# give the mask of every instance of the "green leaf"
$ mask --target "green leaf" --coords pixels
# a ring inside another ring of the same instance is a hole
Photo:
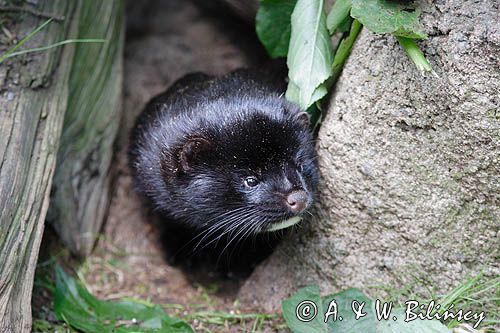
[[[413,321],[408,322],[404,322],[405,314],[404,310],[400,309],[396,309],[391,312],[391,317],[393,316],[397,318],[396,322],[392,319],[387,320],[375,321],[376,325],[376,333],[413,333],[417,332],[422,333],[452,333],[449,329],[437,320],[422,320],[418,319]]]
[[[331,35],[337,32],[345,32],[349,30],[351,18],[350,13],[352,4],[352,0],[337,0],[332,7],[327,17],[327,27]]]
[[[259,38],[269,54],[272,58],[283,57],[287,56],[289,46],[291,30],[291,16],[297,1],[298,0],[262,0],[256,16],[256,31]]]
[[[427,35],[419,21],[420,10],[410,1],[373,0],[352,0],[351,16],[358,20],[372,32],[381,34],[386,33],[390,33],[396,36],[418,39],[426,39]]]
[[[326,18],[323,9],[323,0],[298,0],[291,18],[291,34],[290,45],[288,53],[287,63],[289,70],[289,84],[286,95],[287,99],[298,104],[301,108],[305,110],[316,101],[325,95],[327,91],[326,87],[324,83],[330,77],[332,73],[333,52],[328,32],[326,26]]]
[[[340,293],[321,298],[318,285],[313,285],[301,289],[291,297],[282,302],[283,315],[288,326],[294,333],[416,333],[451,333],[448,328],[436,320],[415,320],[405,323],[405,312],[401,309],[392,309],[388,319],[377,320],[375,312],[375,302],[370,299],[359,290],[355,289],[349,289]],[[356,319],[352,305],[355,300],[359,310],[362,304],[361,312],[367,314]],[[307,317],[302,315],[308,304],[310,310],[309,314],[317,314]],[[329,310],[331,305],[332,310],[336,309],[336,315],[332,314],[327,319],[325,315]],[[307,322],[299,320],[299,313],[303,318],[312,319]]]
[[[328,322],[328,332],[356,333],[360,332],[367,333],[376,333],[374,322],[375,321],[374,312],[368,310],[373,309],[373,302],[358,289],[349,289],[337,294],[325,297],[323,301],[325,309],[328,309],[328,304],[334,299],[337,304],[339,314],[342,316],[342,320],[338,320],[334,321],[330,319]],[[355,315],[351,308],[351,304],[354,299],[360,303],[365,303],[363,308],[367,315],[357,320],[355,319]]]
[[[312,285],[301,289],[288,299],[284,300],[282,303],[282,310],[284,318],[289,328],[295,333],[320,333],[327,332],[327,326],[322,320],[322,316],[318,314],[324,313],[320,295],[320,290],[318,285]],[[313,320],[306,322],[299,320],[297,316],[297,312],[300,312],[300,317],[307,320],[309,316],[304,313],[308,308],[311,315],[316,314]],[[316,307],[314,309],[313,303]]]
[[[54,299],[54,311],[58,320],[64,320],[68,325],[85,333],[100,332],[105,333],[109,332],[124,333],[130,332],[183,333],[194,333],[193,329],[185,322],[177,318],[169,317],[159,305],[149,306],[136,301],[129,300],[114,302],[101,301],[91,295],[83,285],[66,274],[60,267],[56,267],[56,287]]]
[[[348,29],[349,33],[348,35],[344,35],[339,42],[337,49],[334,56],[332,67],[332,75],[314,92],[313,97],[317,94],[322,98],[322,94],[326,94],[329,89],[334,85],[340,76],[344,65],[351,52],[353,46],[362,27],[359,21],[350,19],[350,24]],[[317,102],[309,107],[307,111],[311,116],[311,129],[314,134],[317,134],[322,117],[321,107],[316,107]],[[298,88],[291,82],[289,82],[288,91],[293,98],[298,98]]]

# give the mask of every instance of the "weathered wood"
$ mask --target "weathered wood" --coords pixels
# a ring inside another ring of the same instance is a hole
[[[0,264],[0,332],[29,332],[31,328],[31,293],[39,246],[43,231],[45,215],[47,210],[51,181],[55,166],[56,154],[68,97],[68,83],[73,53],[73,46],[63,48],[53,49],[44,53],[9,60],[0,65],[0,77],[4,78],[0,100]],[[52,23],[29,42],[26,47],[45,45],[64,39],[71,32],[76,30],[75,22],[66,20],[60,23]],[[61,0],[39,2],[40,10],[70,18],[75,9],[74,2]],[[9,28],[19,36],[24,36],[45,21],[28,15],[15,26]],[[8,48],[5,44],[2,48],[2,54]]]
[[[122,62],[124,5],[122,0],[113,1],[84,2],[81,11],[78,38],[101,38],[108,41],[103,44],[77,44],[69,83],[70,87],[68,107],[65,117],[49,209],[48,220],[53,224],[59,235],[73,253],[82,256],[89,254],[104,220],[109,203],[110,193],[110,168],[114,140],[120,123],[123,68]]]
[[[121,90],[122,65],[121,52],[123,41],[123,8],[121,0],[99,3],[87,1],[44,0],[37,3],[37,11],[65,17],[64,21],[51,23],[22,48],[29,48],[41,46],[71,38],[98,38],[103,36],[110,41],[103,44],[71,44],[39,53],[29,54],[10,59],[0,65],[0,76],[2,91],[0,100],[0,332],[29,332],[31,328],[31,295],[34,273],[47,210],[57,154],[60,173],[56,181],[65,188],[65,182],[75,182],[72,163],[82,163],[86,165],[78,169],[78,181],[89,183],[77,188],[79,194],[68,196],[67,200],[78,200],[78,204],[68,207],[75,210],[74,215],[61,215],[67,220],[57,220],[59,224],[86,221],[88,229],[79,229],[74,232],[94,230],[101,221],[108,201],[109,168],[112,144],[119,121],[118,113]],[[45,21],[26,12],[9,28],[17,37],[23,37]],[[11,46],[2,45],[0,50],[2,54]],[[64,226],[60,230],[75,230],[73,225],[69,224],[68,229]],[[65,143],[63,148],[58,154],[59,142]],[[59,203],[57,187],[54,202]],[[86,172],[92,176],[88,178],[80,176]],[[95,31],[101,31],[102,35],[95,35]]]

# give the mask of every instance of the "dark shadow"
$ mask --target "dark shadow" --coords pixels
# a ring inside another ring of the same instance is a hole
[[[160,244],[165,255],[165,259],[170,265],[181,268],[192,282],[208,285],[218,280],[242,280],[249,276],[258,264],[264,260],[270,255],[286,233],[265,233],[254,235],[244,240],[233,240],[234,234],[221,237],[215,235],[204,239],[200,231],[195,231],[182,225],[177,224],[162,216],[150,212],[148,215],[152,218],[153,224],[159,233]]]
[[[240,18],[226,5],[222,1],[190,0],[182,0],[191,2],[200,10],[199,19],[209,23],[219,31],[220,35],[230,40],[232,45],[234,45],[242,51],[242,53],[249,55],[253,65],[257,65],[268,62],[269,58],[264,48],[258,39],[255,30],[255,25]],[[176,33],[167,28],[163,31],[159,31],[158,26],[158,22],[153,19],[158,8],[165,9],[172,12],[182,10],[183,6],[181,1],[165,0],[145,0],[143,1],[127,1],[127,16],[126,39],[129,41],[151,34],[164,33]],[[182,29],[182,25],[177,28]]]

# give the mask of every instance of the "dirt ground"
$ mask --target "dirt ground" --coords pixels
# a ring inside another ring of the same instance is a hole
[[[114,163],[115,185],[108,218],[93,254],[83,262],[72,261],[67,267],[76,270],[94,296],[108,300],[129,297],[145,299],[158,304],[180,304],[174,311],[181,316],[198,310],[223,311],[232,314],[259,310],[238,302],[236,295],[243,282],[241,278],[220,278],[214,274],[184,271],[168,264],[160,241],[160,234],[153,221],[157,218],[143,206],[131,187],[131,179],[127,166],[126,151],[128,143],[128,134],[137,116],[150,98],[166,89],[175,80],[187,73],[199,71],[211,74],[222,74],[240,67],[255,65],[265,60],[265,54],[253,33],[253,28],[224,11],[217,12],[203,8],[189,1],[168,1],[157,0],[145,2],[130,2],[127,9],[127,37],[125,51],[124,115],[116,147],[116,154]],[[198,332],[206,328],[214,332],[239,332],[252,330],[252,321],[235,322],[231,325],[215,326],[193,318],[191,322]],[[53,320],[50,310],[44,300],[45,292],[35,288],[33,305],[35,318],[43,317]],[[40,260],[55,255],[53,245],[57,240],[48,227]],[[273,319],[263,326],[261,332],[275,332],[284,330],[281,319]],[[61,257],[68,257],[64,252],[57,252]]]

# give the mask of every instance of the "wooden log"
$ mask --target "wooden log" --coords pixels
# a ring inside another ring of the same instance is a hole
[[[70,93],[64,123],[50,203],[48,219],[53,225],[64,242],[71,252],[80,256],[84,256],[90,253],[103,222],[109,205],[110,195],[110,168],[112,156],[113,144],[120,123],[123,68],[124,4],[121,0],[114,1],[84,2],[81,10],[78,38],[101,38],[108,41],[103,44],[77,44],[69,84]]]
[[[68,84],[72,58],[74,49],[70,46],[63,48],[55,48],[43,53],[14,58],[3,63],[0,67],[0,75],[3,79],[2,88],[3,92],[0,99],[0,191],[0,332],[28,332],[31,328],[31,309],[30,304],[33,279],[48,203],[51,181],[55,166],[55,161],[68,95]],[[27,43],[26,48],[50,44],[66,38],[69,32],[75,29],[75,23],[67,19],[62,22],[52,23]],[[40,2],[40,10],[70,18],[75,9],[74,3],[59,0]],[[43,23],[42,19],[27,15],[18,23],[8,29],[23,37]],[[1,53],[5,53],[9,46],[3,45]]]
[[[82,89],[100,89],[107,92],[106,84],[96,84],[105,81],[121,72],[121,60],[107,72],[100,67],[100,72],[81,61],[85,56],[109,62],[108,58],[85,53],[84,47],[91,44],[70,44],[37,53],[32,53],[9,59],[0,65],[0,252],[0,332],[31,332],[31,295],[37,258],[49,202],[49,197],[63,125],[66,120],[66,127],[71,127],[65,118],[65,109],[78,107],[78,75],[84,75],[84,71],[99,73],[102,81],[92,81],[92,85],[84,85]],[[66,39],[78,37],[97,37],[83,35],[84,27],[94,17],[93,25],[98,26],[104,22],[97,20],[99,7],[94,2],[55,0],[38,1],[36,11],[65,19],[52,22],[24,45],[23,49],[48,45]],[[7,27],[15,37],[24,37],[43,23],[45,19],[27,11],[19,13],[8,23]],[[105,137],[106,130],[97,123],[101,118],[94,116],[93,123]],[[104,109],[109,105],[101,100],[88,101]],[[4,54],[13,45],[0,45],[0,54]],[[122,39],[112,54],[119,56]],[[110,100],[116,99],[119,92],[109,92]],[[76,133],[72,140],[79,141]],[[116,86],[122,86],[119,78]],[[102,154],[95,154],[97,160]],[[92,209],[90,203],[86,209]],[[96,11],[92,14],[92,6]]]

